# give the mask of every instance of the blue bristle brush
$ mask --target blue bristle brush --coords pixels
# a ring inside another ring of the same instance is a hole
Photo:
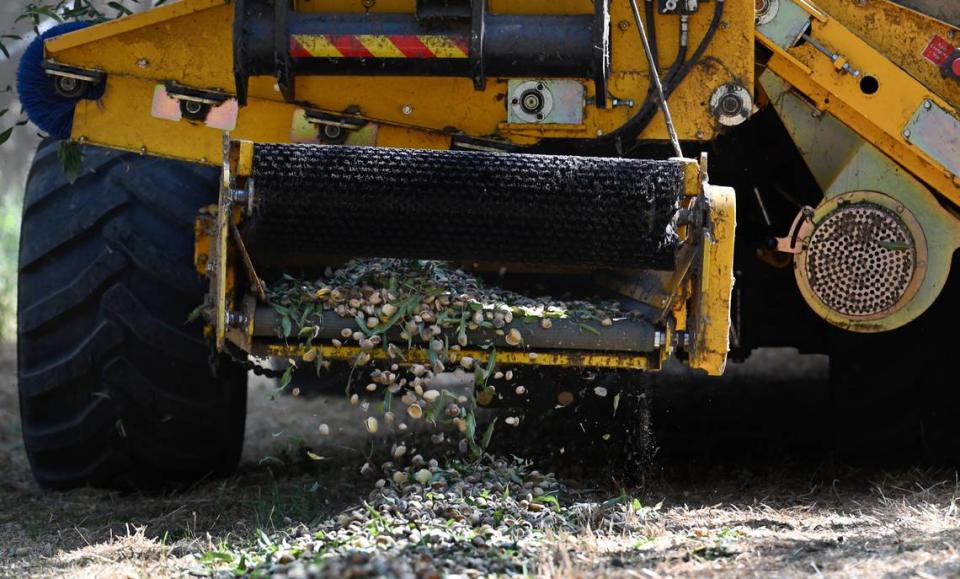
[[[29,119],[42,131],[54,138],[65,139],[70,138],[76,103],[81,99],[63,97],[56,92],[53,76],[46,74],[42,67],[44,57],[43,40],[90,26],[94,22],[68,22],[52,27],[33,40],[23,54],[17,73],[16,84],[20,102]],[[92,88],[81,98],[96,100],[102,97],[106,83],[102,83]]]

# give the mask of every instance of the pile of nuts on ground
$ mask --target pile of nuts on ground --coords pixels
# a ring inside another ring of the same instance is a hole
[[[295,368],[314,365],[318,372],[330,366],[314,344],[324,310],[358,322],[331,343],[336,348],[358,346],[346,390],[350,405],[358,407],[367,433],[393,436],[389,456],[384,463],[365,462],[360,470],[374,488],[365,502],[313,528],[302,526],[268,539],[269,547],[247,555],[257,571],[278,577],[347,576],[437,577],[452,574],[478,575],[526,573],[536,564],[537,548],[547,533],[574,532],[591,524],[621,520],[630,504],[577,502],[572,507],[568,491],[551,473],[543,474],[519,459],[494,458],[485,452],[498,420],[477,424],[477,410],[505,394],[522,400],[528,393],[511,369],[498,367],[493,344],[475,343],[470,334],[481,330],[501,336],[508,346],[523,347],[521,334],[506,327],[518,318],[548,331],[556,318],[574,319],[591,332],[633,315],[614,301],[560,301],[548,297],[535,299],[499,288],[487,288],[476,278],[439,262],[383,259],[354,261],[314,282],[286,276],[270,285],[267,298],[279,315],[278,337],[300,341],[303,357],[291,360],[280,386],[287,386]],[[468,345],[485,350],[486,360],[475,360],[458,352]],[[427,352],[416,364],[405,359],[412,348]],[[432,440],[430,453],[416,449],[425,435]],[[443,375],[469,387],[448,390]],[[574,402],[570,393],[561,392],[557,402],[562,406]],[[523,416],[506,416],[502,424],[518,426]],[[319,424],[319,435],[331,436],[330,426]],[[599,386],[591,395],[602,399],[607,393]]]
[[[657,509],[642,509],[627,499],[596,502],[581,499],[571,505],[569,491],[550,474],[540,473],[519,459],[506,460],[487,457],[473,464],[452,459],[443,467],[435,460],[426,460],[415,454],[401,466],[385,465],[367,501],[311,529],[305,526],[274,536],[272,551],[262,558],[255,571],[277,578],[330,577],[437,577],[450,575],[473,576],[531,573],[536,568],[540,555],[538,551],[547,536],[562,533],[576,533],[588,527],[596,529],[602,526],[621,533],[640,518],[651,519],[659,516]]]

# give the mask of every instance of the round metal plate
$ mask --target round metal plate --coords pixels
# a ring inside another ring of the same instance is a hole
[[[779,10],[779,0],[755,0],[756,12],[756,25],[764,25],[772,21],[776,16]]]
[[[907,208],[884,194],[875,192],[852,192],[830,199],[816,209],[811,220],[805,221],[797,234],[803,248],[795,255],[795,273],[801,293],[814,310],[831,323],[856,331],[883,331],[891,317],[909,304],[923,284],[927,271],[927,240],[918,220]]]
[[[889,310],[902,300],[913,277],[917,264],[914,238],[904,222],[892,211],[871,203],[859,203],[840,207],[818,224],[808,244],[806,270],[811,290],[828,307],[838,313],[850,316],[870,316]]]
[[[712,95],[710,103],[711,111],[721,125],[726,126],[737,126],[749,119],[752,113],[753,101],[749,92],[743,87],[735,83],[721,85]]]

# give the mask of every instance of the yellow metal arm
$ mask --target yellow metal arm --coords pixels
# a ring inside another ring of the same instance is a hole
[[[944,98],[913,77],[859,35],[808,1],[794,4],[805,12],[793,29],[799,32],[791,41],[784,41],[785,36],[777,36],[775,28],[759,26],[757,40],[774,53],[767,63],[768,69],[784,80],[822,112],[831,114],[933,189],[955,204],[960,204],[960,122],[957,110]],[[780,6],[792,4],[795,0],[783,0]]]

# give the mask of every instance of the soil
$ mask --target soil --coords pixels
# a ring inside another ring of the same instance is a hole
[[[557,473],[575,503],[629,496],[635,507],[618,525],[599,524],[574,533],[546,530],[527,567],[531,574],[560,577],[601,575],[639,577],[726,575],[749,576],[956,576],[960,571],[960,483],[955,472],[916,469],[896,472],[854,469],[831,459],[825,358],[786,351],[762,351],[718,381],[708,381],[675,369],[649,381],[657,450],[654,463],[638,488],[618,488],[609,471]],[[92,489],[48,493],[34,486],[20,439],[15,370],[15,346],[3,345],[0,356],[0,576],[152,577],[218,574],[208,554],[254,549],[263,538],[331,519],[368,498],[375,480],[359,475],[371,445],[360,415],[339,396],[271,397],[274,385],[263,381],[251,384],[245,454],[239,471],[229,479],[207,481],[159,494],[124,494]],[[317,433],[322,422],[332,429],[329,438]]]

